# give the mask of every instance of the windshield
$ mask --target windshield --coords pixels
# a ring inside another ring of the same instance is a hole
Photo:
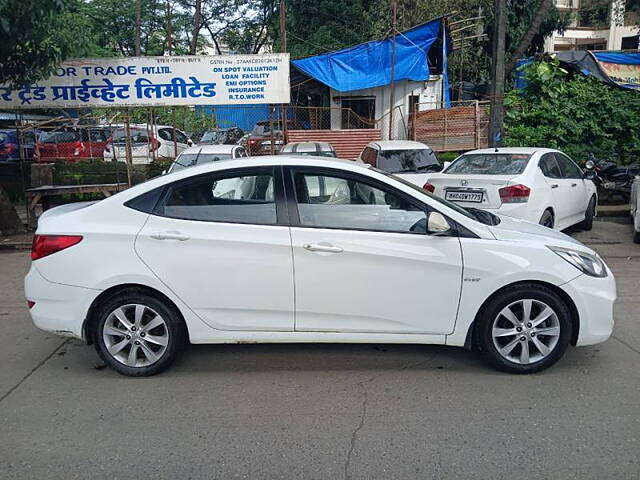
[[[46,132],[42,133],[39,139],[39,143],[64,143],[75,142],[80,140],[80,136],[78,132],[70,131],[53,131],[51,132]]]
[[[439,164],[436,155],[431,149],[419,149],[415,150],[394,150],[378,151],[377,167],[389,173],[412,172],[416,172],[422,170],[438,170]]]
[[[207,131],[201,136],[200,142],[216,143],[226,141],[226,131]]]
[[[450,174],[467,174],[490,175],[520,175],[525,169],[531,156],[532,155],[522,154],[488,153],[490,154],[469,154],[463,155],[453,162],[443,173]]]
[[[173,172],[180,170],[184,168],[222,160],[227,160],[232,158],[231,153],[191,153],[179,155],[169,171]]]
[[[333,151],[311,151],[307,152],[283,152],[288,155],[305,156],[309,156],[330,157],[335,158],[336,156],[335,152]]]
[[[146,130],[130,128],[131,140],[132,143],[149,143],[148,134]],[[118,129],[113,132],[112,140],[114,144],[124,144],[126,140],[125,133],[124,129]]]

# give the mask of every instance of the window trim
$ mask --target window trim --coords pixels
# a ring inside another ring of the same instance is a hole
[[[166,219],[187,221],[212,224],[230,224],[264,226],[289,226],[288,214],[284,191],[284,186],[282,170],[281,166],[271,165],[261,166],[243,167],[221,170],[217,170],[191,176],[166,184],[159,188],[163,190],[153,209],[148,213],[155,216]],[[276,223],[259,223],[236,221],[204,220],[178,217],[171,217],[160,214],[159,210],[164,204],[172,188],[181,186],[186,183],[195,182],[202,178],[219,175],[223,178],[231,178],[235,176],[247,176],[263,174],[269,169],[274,181],[274,202],[276,209]]]
[[[355,172],[327,167],[299,166],[285,166],[284,170],[285,190],[290,223],[290,227],[327,230],[356,231],[382,233],[406,235],[416,235],[431,236],[426,232],[403,232],[391,230],[383,230],[363,228],[320,226],[301,224],[295,187],[294,175],[298,173],[318,175],[337,176],[354,180],[395,195],[425,213],[428,221],[428,213],[438,211],[429,205],[384,182]],[[443,214],[451,226],[452,237],[459,237],[457,222]]]

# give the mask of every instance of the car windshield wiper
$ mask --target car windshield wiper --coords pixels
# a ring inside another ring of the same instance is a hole
[[[441,168],[439,164],[429,164],[427,165],[423,165],[416,167],[416,171],[423,170],[428,170]]]

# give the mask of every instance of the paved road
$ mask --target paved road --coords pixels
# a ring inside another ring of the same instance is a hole
[[[169,372],[149,379],[128,379],[102,367],[94,351],[76,341],[67,342],[34,329],[23,304],[21,282],[29,262],[27,253],[0,253],[0,421],[0,478],[34,479],[181,478],[392,479],[492,478],[567,479],[640,478],[640,246],[631,244],[631,228],[628,224],[598,221],[593,231],[575,234],[601,252],[617,275],[619,291],[614,338],[601,345],[570,350],[560,364],[542,374],[523,377],[494,373],[462,349],[426,346],[365,345],[268,345],[192,346]]]

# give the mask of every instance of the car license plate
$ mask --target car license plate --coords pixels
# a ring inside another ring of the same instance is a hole
[[[467,191],[447,190],[445,197],[446,200],[462,202],[466,202],[481,203],[483,199],[483,191]]]

